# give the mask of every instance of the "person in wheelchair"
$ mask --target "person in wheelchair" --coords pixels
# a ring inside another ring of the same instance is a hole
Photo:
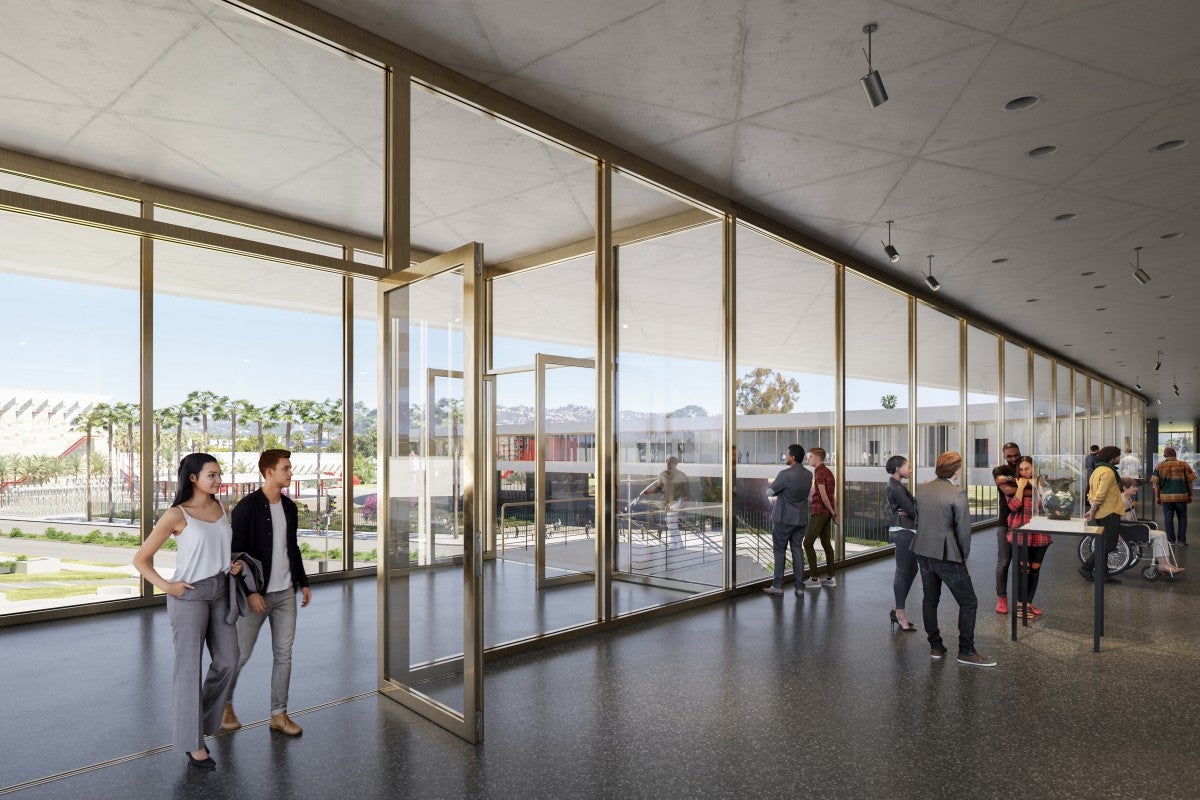
[[[1160,571],[1166,574],[1173,575],[1183,572],[1184,568],[1176,566],[1172,561],[1170,549],[1166,533],[1149,527],[1149,541],[1152,547],[1152,555],[1156,560]],[[1121,492],[1125,507],[1125,511],[1122,517],[1122,522],[1139,523],[1134,510],[1133,499],[1139,489],[1139,480],[1127,477],[1120,480]],[[1141,523],[1150,526],[1154,523]]]

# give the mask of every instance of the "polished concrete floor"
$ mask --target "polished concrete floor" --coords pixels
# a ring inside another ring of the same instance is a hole
[[[759,592],[489,665],[486,675],[487,742],[473,748],[375,693],[375,582],[369,579],[315,587],[313,607],[301,611],[290,707],[306,734],[291,741],[257,724],[211,743],[220,769],[208,775],[189,770],[182,756],[161,749],[169,737],[170,631],[161,608],[0,630],[0,793],[25,798],[391,798],[909,797],[1194,798],[1200,795],[1200,759],[1194,733],[1200,722],[1200,562],[1180,580],[1149,583],[1132,573],[1107,592],[1107,632],[1100,655],[1091,653],[1091,589],[1074,572],[1074,540],[1062,539],[1050,549],[1037,602],[1047,614],[1011,643],[1006,621],[993,612],[995,535],[976,535],[970,563],[980,601],[977,647],[1001,662],[994,669],[931,661],[924,633],[892,633],[887,623],[893,564],[885,560],[843,571],[837,588],[771,598]],[[266,717],[269,659],[265,636],[238,688],[237,706],[244,723]],[[941,610],[943,632],[953,632],[956,609],[947,596]],[[907,604],[917,620],[921,594],[915,586]]]

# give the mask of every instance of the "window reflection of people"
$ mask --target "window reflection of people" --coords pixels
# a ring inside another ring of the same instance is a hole
[[[657,479],[644,489],[642,494],[664,494],[663,501],[666,511],[666,523],[668,535],[669,549],[675,549],[683,546],[679,528],[679,511],[684,507],[688,494],[688,476],[677,469],[678,459],[672,456],[667,459],[666,468]]]

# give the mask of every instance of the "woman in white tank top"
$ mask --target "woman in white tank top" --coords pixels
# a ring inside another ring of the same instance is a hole
[[[220,730],[220,718],[229,693],[238,660],[237,627],[227,621],[229,603],[227,574],[239,575],[243,564],[230,562],[232,532],[228,515],[217,497],[221,484],[221,468],[214,457],[206,453],[192,453],[180,460],[176,499],[135,554],[133,564],[145,579],[167,594],[167,613],[172,627],[175,653],[173,680],[174,748],[186,752],[190,766],[207,770],[216,767],[205,746],[204,735],[215,735]],[[171,581],[165,578],[154,568],[153,557],[173,535],[177,546],[176,566]],[[212,661],[202,687],[200,680],[201,656],[207,640]]]

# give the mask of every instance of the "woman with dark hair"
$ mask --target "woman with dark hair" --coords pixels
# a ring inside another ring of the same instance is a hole
[[[918,565],[912,550],[913,539],[916,534],[917,509],[915,499],[903,482],[911,477],[911,465],[908,459],[901,455],[893,455],[887,459],[885,468],[890,477],[887,490],[887,501],[889,512],[889,535],[895,545],[895,555],[896,565],[893,583],[895,603],[889,614],[893,630],[897,627],[906,632],[916,632],[918,628],[907,620],[905,609],[906,598],[918,573]]]
[[[1033,458],[1022,455],[1016,466],[1016,492],[1006,500],[1009,510],[1007,540],[1010,545],[1018,544],[1023,547],[1024,560],[1019,564],[1019,574],[1026,584],[1023,593],[1024,603],[1016,611],[1024,617],[1041,616],[1043,612],[1032,603],[1038,585],[1041,565],[1049,545],[1054,542],[1049,534],[1029,532],[1021,532],[1020,528],[1031,521],[1036,503],[1040,501],[1040,496],[1034,491]]]
[[[216,765],[204,743],[204,737],[219,732],[222,712],[227,700],[239,656],[236,626],[227,621],[230,602],[226,573],[240,574],[242,563],[231,563],[232,530],[227,512],[217,497],[221,484],[221,471],[216,459],[207,453],[193,453],[184,457],[179,464],[177,493],[172,504],[133,557],[133,563],[142,577],[167,594],[167,611],[173,634],[175,658],[172,687],[174,719],[173,740],[174,750],[186,752],[190,766],[211,771]],[[171,581],[163,577],[153,566],[153,557],[172,535],[177,545],[176,565]],[[200,679],[202,650],[207,641],[211,662],[202,687]]]

